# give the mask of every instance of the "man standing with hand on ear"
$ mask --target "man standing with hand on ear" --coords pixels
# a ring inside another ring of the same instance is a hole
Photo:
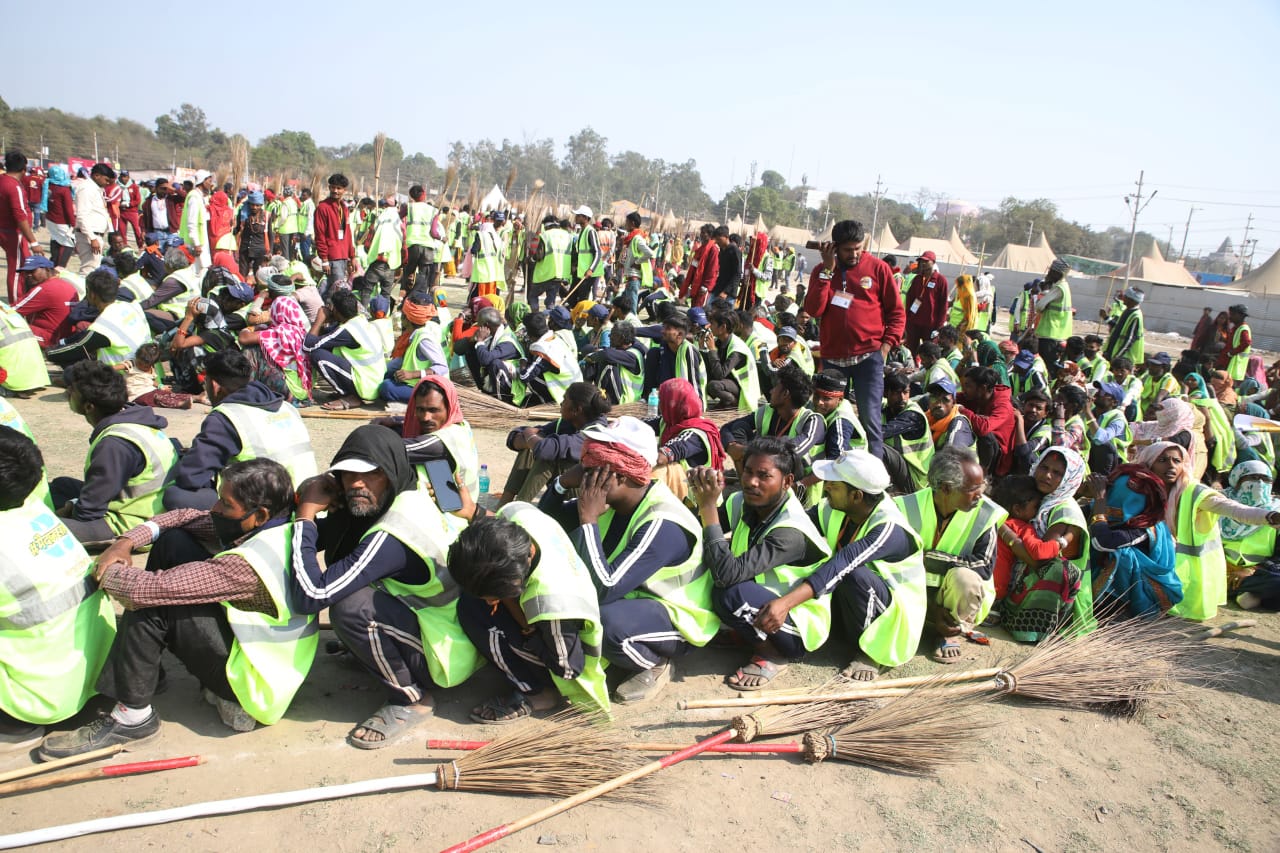
[[[880,457],[882,446],[881,412],[883,392],[884,364],[890,351],[901,344],[905,326],[905,313],[890,266],[864,250],[865,232],[861,222],[843,219],[832,227],[832,241],[821,244],[823,263],[812,272],[804,304],[804,311],[818,320],[822,359],[826,367],[834,367],[851,380],[859,418],[867,438],[867,450],[874,456]]]

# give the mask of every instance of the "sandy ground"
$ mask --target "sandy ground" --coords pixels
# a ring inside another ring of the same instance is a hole
[[[1264,614],[1258,627],[1238,636],[1211,641],[1219,651],[1224,683],[1215,689],[1188,686],[1175,698],[1158,700],[1138,722],[1017,701],[990,705],[992,727],[974,764],[945,769],[935,778],[911,778],[837,762],[808,767],[796,757],[703,757],[661,772],[647,805],[588,804],[494,846],[502,850],[666,850],[771,849],[1083,851],[1125,848],[1277,850],[1280,747],[1274,736],[1275,703],[1280,699],[1280,618]],[[165,722],[160,739],[116,760],[143,760],[198,754],[208,759],[203,766],[148,776],[98,781],[10,797],[2,803],[7,832],[219,799],[420,772],[455,753],[427,753],[427,737],[489,739],[502,729],[468,723],[468,708],[505,687],[491,667],[458,688],[436,693],[436,715],[405,741],[378,752],[357,751],[343,742],[347,731],[382,703],[373,678],[322,649],[284,721],[246,734],[233,734],[200,699],[197,685],[176,660],[168,658],[169,687],[154,703]],[[414,791],[180,823],[61,842],[66,851],[179,847],[194,851],[262,848],[309,851],[319,843],[338,851],[436,850],[546,805],[538,798]],[[720,731],[733,712],[677,712],[676,699],[734,695],[721,679],[742,661],[735,651],[709,648],[680,663],[679,680],[648,707],[616,706],[617,722],[640,739],[684,742]],[[67,409],[63,392],[52,389],[16,403],[37,434],[52,476],[79,474],[90,427]],[[785,687],[821,683],[848,660],[848,649],[827,649],[787,671],[775,684]],[[475,438],[498,491],[512,460],[501,435],[478,424]],[[328,460],[356,422],[308,419],[318,458]],[[997,633],[992,647],[967,646],[963,667],[979,667],[1026,652]],[[171,434],[186,442],[196,433],[203,412],[165,412]],[[101,697],[59,729],[72,728],[108,706]],[[944,668],[918,656],[900,674],[930,673]],[[25,754],[0,757],[0,772],[30,764]],[[1216,622],[1241,617],[1227,608]]]

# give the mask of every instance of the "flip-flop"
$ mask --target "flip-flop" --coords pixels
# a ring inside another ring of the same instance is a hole
[[[731,675],[726,677],[726,684],[740,691],[754,691],[764,689],[786,668],[786,664],[777,664],[762,657],[756,656],[747,664],[741,667]],[[741,683],[741,679],[746,676],[752,676],[765,678],[762,682],[749,686]]]
[[[506,699],[494,697],[486,701],[472,710],[469,716],[473,722],[496,725],[507,725],[519,722],[534,715],[534,708],[521,693],[517,692]],[[494,716],[490,718],[484,716],[485,711],[491,712]]]
[[[961,647],[958,641],[951,637],[943,637],[939,639],[937,648],[931,656],[931,659],[938,663],[949,665],[960,661],[961,657]],[[943,652],[948,649],[952,649],[956,650],[956,654],[949,656],[944,656]]]
[[[388,704],[379,709],[370,717],[351,730],[347,737],[347,742],[354,747],[365,750],[375,750],[389,746],[401,739],[414,727],[429,719],[433,715],[429,711],[425,713],[416,713],[408,706]],[[355,730],[361,728],[381,734],[383,739],[376,741],[370,741],[355,737]]]

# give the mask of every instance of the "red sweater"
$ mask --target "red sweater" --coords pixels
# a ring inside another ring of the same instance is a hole
[[[923,278],[917,274],[912,274],[905,301],[907,324],[917,328],[926,328],[932,331],[944,325],[947,309],[948,280],[935,269],[929,278]],[[909,310],[914,300],[921,303],[919,309],[913,313]]]
[[[1029,522],[1010,517],[1003,523],[1016,533],[1022,544],[1034,559],[1041,561],[1056,557],[1061,550],[1057,540],[1044,541],[1037,536],[1033,525]],[[998,538],[996,562],[993,574],[997,599],[1003,599],[1007,596],[1012,578],[1012,569],[1017,561],[1010,547]]]
[[[863,252],[854,268],[842,270],[839,266],[830,275],[821,264],[811,273],[803,309],[819,321],[819,335],[823,359],[848,358],[877,350],[886,342],[892,347],[900,345],[905,327],[905,317],[897,285],[888,265],[868,252]],[[835,303],[846,297],[851,301],[845,308]]]
[[[72,333],[72,328],[69,318],[70,308],[80,300],[75,288],[69,281],[54,277],[23,291],[20,299],[13,307],[27,322],[42,348],[47,349]]]
[[[970,421],[977,436],[989,435],[994,436],[1002,454],[992,473],[996,475],[1007,475],[1012,468],[1015,424],[1015,414],[1011,400],[1012,389],[1008,386],[998,384],[993,390],[993,397],[979,410],[972,409],[962,393],[957,400],[961,407],[961,411]]]
[[[9,231],[18,231],[20,222],[28,222],[25,189],[19,179],[7,174],[0,174],[0,230]]]
[[[347,209],[341,202],[327,197],[317,204],[314,216],[315,242],[317,254],[323,261],[342,260],[350,260],[353,255],[353,241],[352,230]]]
[[[67,226],[75,226],[75,210],[73,196],[69,186],[51,185],[49,189],[47,216],[49,222]]]
[[[714,286],[719,274],[719,253],[720,249],[718,244],[713,238],[703,247],[699,254],[698,264],[686,279],[679,293],[680,298],[688,296],[698,305],[697,298],[701,292],[708,291]]]

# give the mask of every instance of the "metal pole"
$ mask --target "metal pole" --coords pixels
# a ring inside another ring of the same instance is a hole
[[[1237,270],[1236,279],[1242,277],[1244,273],[1244,257],[1247,250],[1249,238],[1248,236],[1251,229],[1252,213],[1249,213],[1243,237],[1238,254]]]
[[[1031,245],[1033,228],[1034,226],[1034,220],[1030,220],[1028,228],[1028,235],[1026,243],[1028,246]]]
[[[1192,216],[1196,210],[1193,206],[1189,211],[1189,212],[1184,232],[1184,236],[1179,253],[1179,259],[1185,259],[1185,253]]]
[[[874,198],[873,213],[873,218],[870,244],[872,253],[875,253],[878,242],[878,234],[877,230],[878,218],[878,208],[881,196],[881,176],[878,174],[877,178],[876,191]]]

